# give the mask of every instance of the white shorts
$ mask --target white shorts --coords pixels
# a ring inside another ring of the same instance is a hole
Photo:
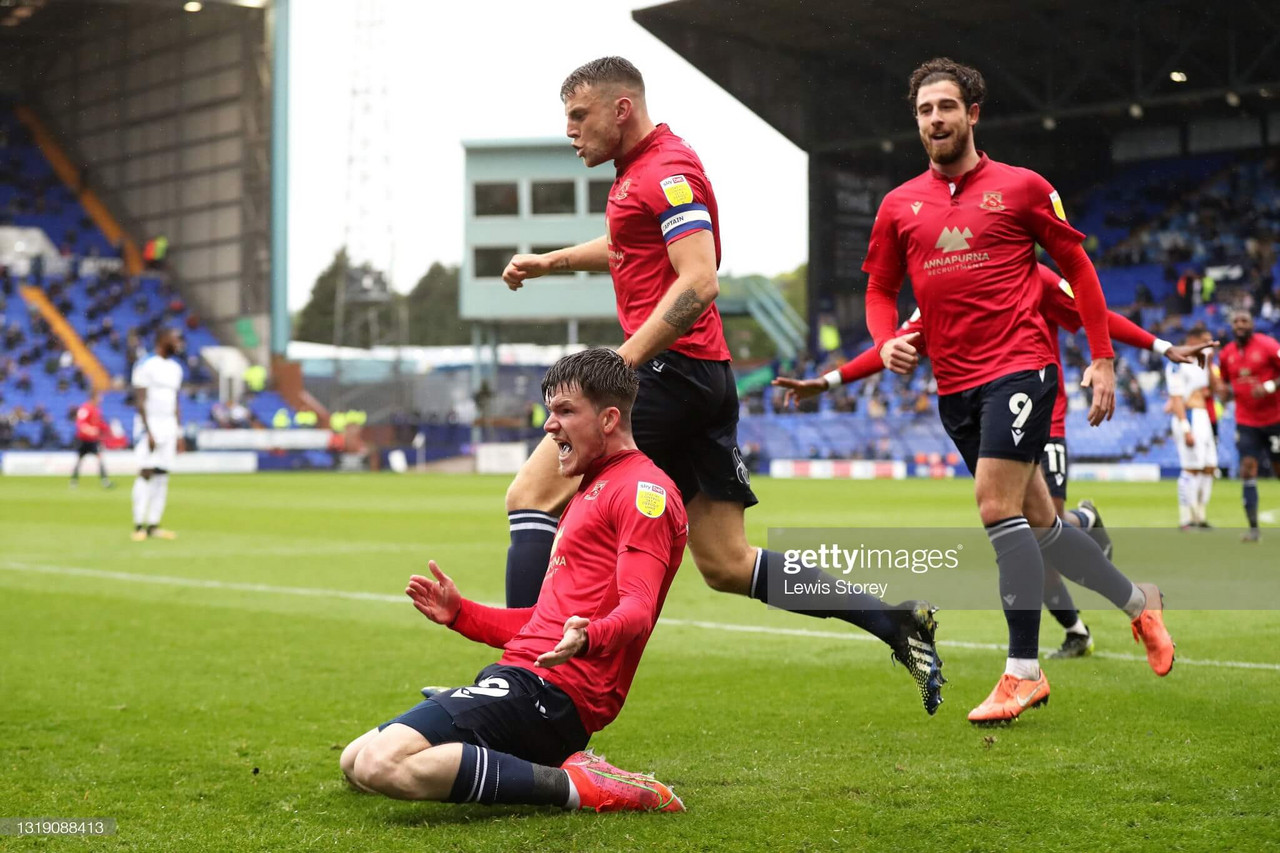
[[[1216,468],[1218,464],[1218,456],[1216,442],[1207,411],[1202,408],[1186,410],[1191,422],[1190,432],[1194,438],[1194,445],[1189,447],[1185,442],[1186,428],[1178,417],[1173,419],[1173,440],[1178,450],[1181,469],[1194,471],[1209,468]]]
[[[140,470],[147,469],[160,469],[171,472],[177,453],[178,430],[176,423],[168,424],[151,424],[151,433],[156,443],[154,452],[150,448],[146,432],[140,424],[136,425],[134,450]]]

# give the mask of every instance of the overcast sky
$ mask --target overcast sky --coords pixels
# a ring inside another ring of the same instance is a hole
[[[631,20],[630,10],[654,3],[605,0],[573,5],[549,0],[494,0],[465,4],[411,0],[380,0],[385,16],[380,46],[359,56],[351,45],[358,5],[379,0],[306,0],[291,3],[289,301],[292,310],[304,305],[313,283],[354,226],[346,209],[350,89],[357,62],[365,62],[375,80],[381,71],[387,82],[386,176],[372,178],[381,196],[389,199],[384,220],[394,237],[393,279],[398,289],[408,290],[433,261],[458,264],[462,253],[463,139],[546,137],[563,136],[564,116],[558,93],[563,78],[579,64],[602,55],[617,54],[632,60],[644,73],[651,116],[687,139],[701,155],[716,191],[720,209],[724,272],[773,274],[794,268],[807,256],[807,156],[672,50]],[[594,172],[610,178],[612,165],[602,165]]]

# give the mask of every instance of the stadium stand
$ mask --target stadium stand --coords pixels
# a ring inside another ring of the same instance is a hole
[[[56,265],[35,254],[22,274],[0,267],[0,344],[0,447],[55,449],[73,446],[74,414],[92,384],[105,391],[101,408],[108,423],[116,422],[127,435],[133,416],[128,387],[133,362],[145,352],[161,325],[182,328],[187,346],[186,381],[180,403],[182,420],[189,427],[226,425],[213,416],[218,386],[198,353],[219,342],[169,286],[162,271],[133,277],[122,273],[117,250],[89,216],[72,191],[61,182],[24,125],[7,104],[0,109],[0,225],[40,229],[57,248],[61,260]],[[279,410],[294,413],[274,391],[263,391],[244,398],[247,425],[268,424]]]
[[[1258,331],[1275,336],[1280,330],[1280,263],[1276,251],[1280,238],[1280,162],[1276,158],[1209,155],[1133,164],[1118,170],[1112,179],[1079,195],[1075,224],[1087,234],[1110,305],[1161,337],[1180,342],[1186,330],[1204,324],[1224,343],[1230,339],[1228,316],[1233,307],[1254,312]],[[770,388],[744,395],[741,440],[750,448],[755,470],[767,470],[769,459],[945,459],[954,452],[938,420],[927,362],[908,380],[885,374],[850,388],[845,387],[791,413],[780,411],[782,394]],[[1177,469],[1177,449],[1170,441],[1162,358],[1122,347],[1117,360],[1117,414],[1103,429],[1089,429],[1084,416],[1089,404],[1084,392],[1073,392],[1066,426],[1073,461],[1154,463],[1166,470]],[[807,378],[821,375],[869,344],[865,337],[820,363],[812,359],[792,365],[775,364],[775,371]],[[1061,334],[1068,387],[1077,389],[1087,350],[1083,334]],[[1220,441],[1220,465],[1231,471],[1238,462],[1233,441]],[[1219,435],[1234,436],[1233,406],[1228,405],[1219,420]],[[1225,277],[1206,290],[1203,278],[1220,270]]]

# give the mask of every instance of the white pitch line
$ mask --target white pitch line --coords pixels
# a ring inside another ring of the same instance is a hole
[[[362,601],[371,601],[400,604],[406,601],[406,596],[377,593],[284,586],[120,572],[61,566],[39,565],[7,561],[0,564],[0,570],[66,576],[170,586]],[[865,634],[736,624],[662,617],[660,623],[678,627],[688,627],[730,633],[745,633],[862,642],[879,642],[878,638]],[[1280,672],[1280,664],[1256,662],[1191,659],[1178,657],[1177,664]],[[939,641],[939,648],[958,648],[989,651],[1004,651],[1007,647],[1003,644],[960,641],[943,639]],[[1094,652],[1092,657],[1129,662],[1147,662],[1143,656],[1106,652]]]

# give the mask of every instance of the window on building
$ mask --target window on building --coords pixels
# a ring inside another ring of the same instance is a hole
[[[509,260],[517,251],[517,246],[502,246],[498,247],[475,247],[474,252],[474,274],[475,278],[500,277]]]
[[[576,198],[575,185],[573,181],[533,182],[532,187],[532,211],[535,215],[542,214],[571,214],[576,212]]]
[[[613,182],[607,181],[594,180],[589,182],[588,187],[589,212],[593,214],[602,214],[606,212],[607,202]]]
[[[519,214],[518,186],[514,181],[507,183],[475,183],[474,188],[475,216],[513,216]]]
[[[530,252],[539,254],[548,252],[563,248],[561,245],[547,245],[543,246],[532,246]],[[570,276],[574,275],[574,271],[562,270],[560,271],[553,271],[547,274],[549,276]]]

